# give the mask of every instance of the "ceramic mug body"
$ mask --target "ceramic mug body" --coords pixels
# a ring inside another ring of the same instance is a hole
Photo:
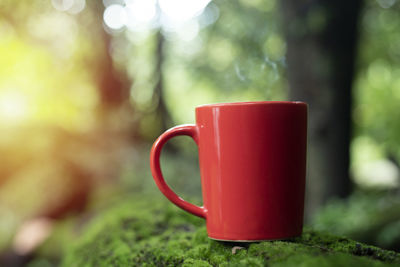
[[[177,126],[164,133],[153,145],[151,156],[152,174],[160,190],[176,205],[196,215],[206,219],[209,237],[217,240],[240,241],[249,241],[283,239],[300,235],[302,231],[303,223],[305,184],[307,132],[307,105],[302,102],[268,102],[247,102],[204,105],[196,108],[196,124]],[[162,146],[170,138],[177,135],[190,135],[198,145],[204,207],[198,207],[181,199],[167,186],[162,176],[159,161],[159,157]]]

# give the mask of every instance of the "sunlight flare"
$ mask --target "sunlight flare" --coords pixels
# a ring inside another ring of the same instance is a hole
[[[16,91],[8,91],[0,94],[0,120],[4,122],[11,122],[17,123],[23,121],[27,119],[29,114],[28,105],[28,101],[24,94]]]

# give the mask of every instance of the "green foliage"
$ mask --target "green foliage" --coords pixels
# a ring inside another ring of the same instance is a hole
[[[399,118],[400,114],[399,104],[400,102],[400,48],[400,35],[398,30],[400,23],[400,18],[398,14],[400,7],[399,3],[394,2],[383,9],[383,1],[378,1],[368,0],[366,3],[360,23],[361,35],[359,46],[357,70],[354,92],[355,105],[354,112],[354,118],[356,133],[361,135],[365,135],[373,138],[378,144],[382,144],[387,152],[396,156],[400,161],[400,142],[398,137],[400,132],[400,120],[393,118]]]
[[[339,266],[345,264],[376,266],[393,266],[400,263],[400,257],[397,253],[362,244],[352,240],[306,229],[302,236],[291,240],[250,243],[218,242],[208,238],[204,225],[204,221],[176,208],[166,201],[131,198],[105,212],[90,224],[80,240],[69,248],[62,265],[67,266],[266,266]],[[236,246],[241,246],[240,250],[232,250]]]
[[[192,156],[198,152],[194,151],[189,155],[183,155],[180,153],[173,153],[164,148],[161,154],[161,164],[163,175],[168,184],[180,195],[184,197],[189,196],[199,200],[201,199],[201,189],[199,169],[197,158]],[[148,145],[141,146],[137,145],[136,148],[132,153],[133,158],[129,162],[129,164],[124,165],[121,171],[120,183],[131,193],[144,194],[150,193],[159,192],[155,184],[151,174],[150,167],[149,155],[151,147]],[[194,142],[191,140],[190,146],[195,148],[197,148]]]
[[[394,194],[388,194],[373,192],[357,192],[346,200],[333,200],[320,211],[316,215],[313,222],[313,227],[318,230],[325,231],[336,234],[348,236],[359,241],[364,242],[386,248],[393,249],[400,249],[400,199],[398,195]]]
[[[186,123],[194,120],[193,107],[204,103],[267,100],[284,100],[287,96],[286,80],[284,76],[286,46],[283,36],[279,29],[278,10],[278,3],[273,0],[250,1],[244,0],[217,0],[210,3],[198,20],[201,28],[197,37],[190,41],[185,41],[178,38],[168,38],[164,68],[166,99],[170,111],[174,119],[180,123]]]

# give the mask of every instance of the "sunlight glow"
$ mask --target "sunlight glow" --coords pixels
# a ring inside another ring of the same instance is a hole
[[[133,19],[139,22],[143,22],[147,23],[152,21],[155,17],[157,12],[156,9],[156,1],[154,0],[133,0],[131,1],[127,1],[126,7],[128,16],[128,19]]]
[[[127,21],[127,13],[125,8],[121,5],[116,4],[112,4],[105,9],[103,17],[105,24],[110,28],[116,30],[123,28],[126,25]]]
[[[84,9],[86,5],[86,1],[84,0],[75,0],[73,5],[72,6],[68,11],[68,13],[74,14],[78,14],[79,13]]]
[[[191,20],[184,24],[178,31],[178,35],[182,40],[186,41],[190,41],[194,39],[198,34],[199,30],[199,24],[197,21],[193,20]]]
[[[14,91],[11,91],[0,94],[0,120],[10,122],[19,122],[27,119],[28,115],[28,105],[26,97],[22,94]]]
[[[84,8],[86,4],[86,1],[84,0],[53,0],[51,1],[54,8],[59,11],[67,11],[67,12],[72,14],[76,14],[82,11]]]
[[[106,8],[103,16],[105,24],[112,30],[120,30],[125,26],[130,30],[137,32],[146,31],[152,28],[161,27],[168,31],[178,31],[179,29],[186,28],[179,34],[185,40],[191,40],[197,35],[199,26],[200,25],[192,23],[188,28],[184,24],[194,19],[202,13],[211,0],[127,0],[121,1],[121,3],[111,2],[107,5],[105,3]]]
[[[201,14],[204,9],[211,0],[159,0],[159,4],[162,11],[165,15],[169,17],[169,19],[176,21],[186,21],[191,19]]]
[[[125,7],[127,15],[127,21],[126,25],[128,29],[137,32],[142,32],[157,26],[156,19],[157,15],[156,0],[131,0],[126,2],[126,7]]]
[[[72,7],[74,3],[74,0],[52,0],[52,4],[54,8],[60,11],[66,11]]]

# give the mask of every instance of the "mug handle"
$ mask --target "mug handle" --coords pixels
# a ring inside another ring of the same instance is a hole
[[[176,126],[168,130],[161,135],[154,143],[151,150],[150,159],[150,164],[152,175],[160,191],[174,204],[182,209],[199,217],[206,218],[206,210],[204,207],[200,207],[190,203],[184,200],[175,193],[166,183],[162,174],[160,163],[160,157],[161,151],[165,143],[170,139],[176,136],[185,135],[190,136],[196,143],[198,146],[198,136],[197,125],[182,125]]]

